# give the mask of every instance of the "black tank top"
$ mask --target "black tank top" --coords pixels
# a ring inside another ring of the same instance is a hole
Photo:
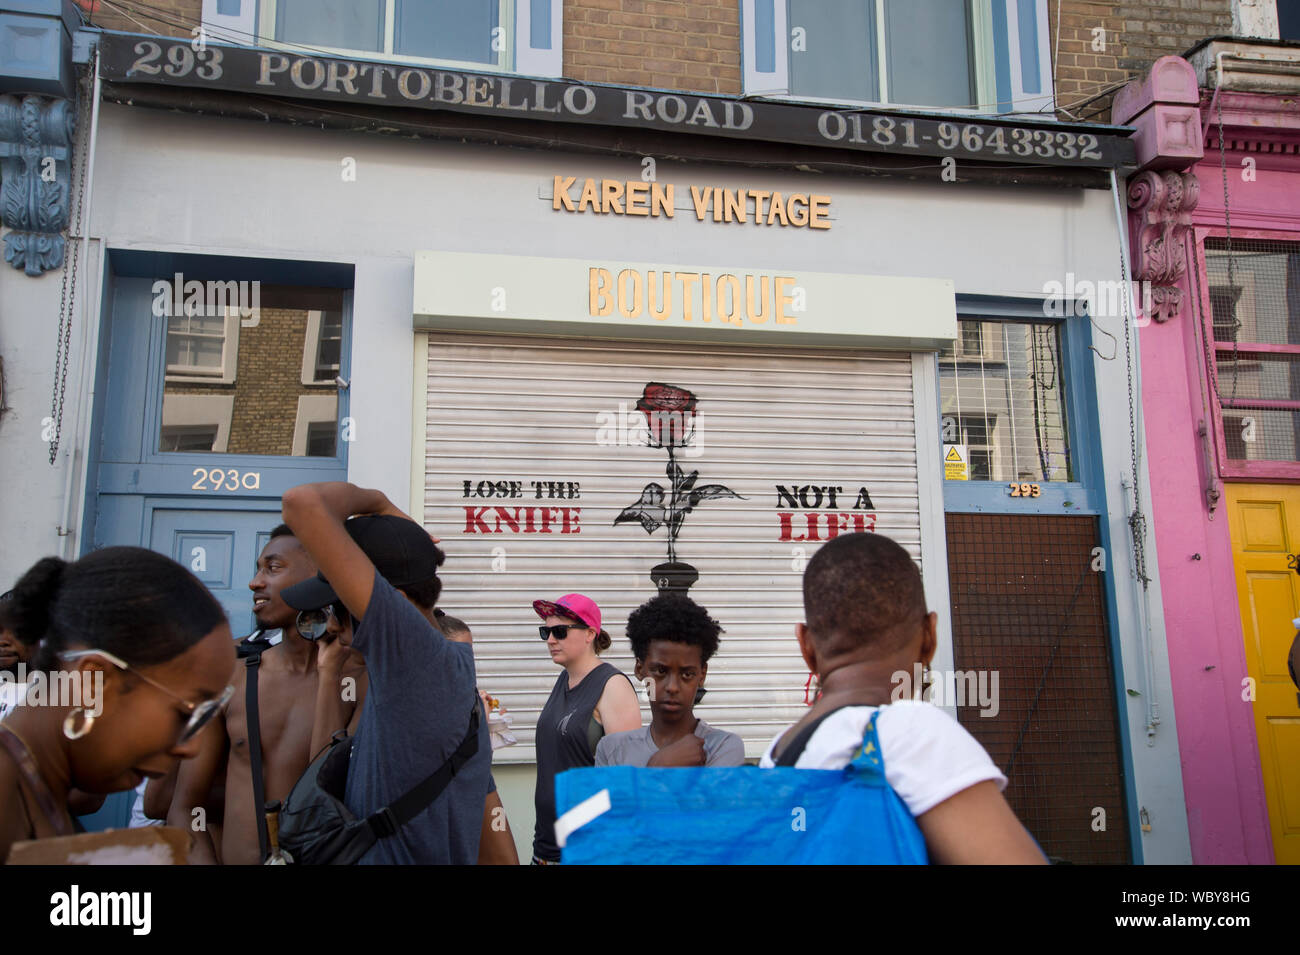
[[[539,718],[535,739],[538,769],[535,796],[536,821],[533,854],[540,859],[557,862],[560,858],[560,848],[555,844],[554,825],[556,817],[554,778],[559,773],[573,768],[594,766],[595,745],[604,734],[603,726],[595,722],[593,714],[609,679],[625,675],[610,663],[601,663],[583,678],[577,686],[569,688],[567,671],[561,673]]]

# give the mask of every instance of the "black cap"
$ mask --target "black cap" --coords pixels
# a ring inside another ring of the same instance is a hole
[[[398,589],[427,581],[435,577],[444,556],[425,530],[413,521],[391,515],[366,515],[349,519],[343,526],[370,560],[378,572],[389,584]],[[328,605],[338,600],[337,594],[323,576],[319,575],[285,589],[280,595],[287,605],[296,610],[314,610]]]

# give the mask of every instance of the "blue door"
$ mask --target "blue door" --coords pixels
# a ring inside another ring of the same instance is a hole
[[[347,439],[350,435],[346,388],[349,346],[348,295],[344,289],[235,280],[197,259],[193,275],[183,271],[186,257],[173,257],[166,272],[154,278],[118,277],[112,284],[98,373],[97,445],[87,511],[88,549],[121,544],[152,547],[190,568],[224,605],[236,637],[254,630],[248,586],[258,552],[280,519],[280,498],[286,489],[304,482],[345,479]]]

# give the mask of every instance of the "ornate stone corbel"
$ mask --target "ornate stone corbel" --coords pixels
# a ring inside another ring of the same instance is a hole
[[[62,233],[68,226],[70,211],[71,146],[75,128],[75,110],[69,100],[36,95],[0,95],[0,222],[14,230],[4,237],[5,260],[31,277],[62,266],[66,244]]]
[[[1143,283],[1143,302],[1156,322],[1166,322],[1181,313],[1182,292],[1176,285],[1186,271],[1184,240],[1191,223],[1191,213],[1199,200],[1199,183],[1194,173],[1147,170],[1129,179],[1128,193],[1131,253],[1134,259],[1133,278]]]

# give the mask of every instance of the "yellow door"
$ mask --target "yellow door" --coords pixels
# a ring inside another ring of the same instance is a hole
[[[1300,865],[1300,697],[1287,672],[1286,657],[1296,632],[1291,620],[1300,616],[1300,575],[1288,567],[1288,557],[1300,551],[1300,486],[1230,484],[1225,485],[1244,638],[1247,670],[1255,686],[1254,714],[1276,863]]]

